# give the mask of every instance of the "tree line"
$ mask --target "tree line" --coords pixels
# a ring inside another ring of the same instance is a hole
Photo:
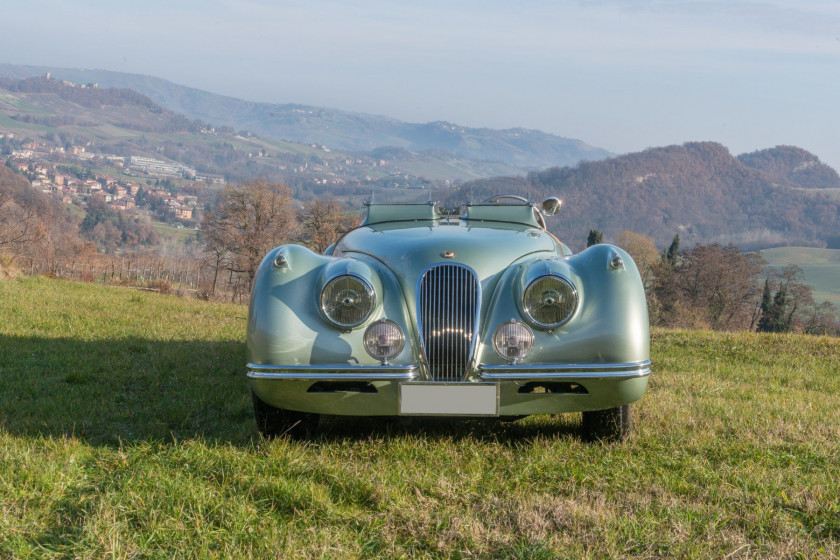
[[[563,201],[563,219],[551,223],[552,232],[562,239],[581,239],[594,224],[613,240],[626,228],[652,237],[660,245],[668,244],[675,231],[679,231],[686,242],[731,241],[746,249],[758,249],[781,245],[824,246],[837,231],[840,223],[840,201],[831,199],[820,189],[802,190],[802,184],[817,185],[835,184],[825,174],[830,174],[814,155],[797,153],[799,158],[788,161],[789,151],[778,149],[740,160],[719,144],[705,142],[651,149],[602,161],[581,163],[573,167],[553,168],[528,174],[527,180],[535,198],[558,195]],[[822,173],[820,180],[809,175]]]
[[[629,253],[637,264],[645,288],[652,324],[665,327],[722,330],[747,330],[767,332],[801,332],[811,334],[840,334],[837,311],[831,303],[814,301],[812,290],[803,280],[802,270],[794,265],[778,270],[772,267],[758,254],[744,252],[734,245],[698,244],[686,249],[681,246],[680,238],[677,234],[666,248],[659,250],[651,237],[626,230],[618,235],[615,242]],[[320,253],[359,223],[359,215],[335,199],[312,199],[301,206],[296,206],[287,187],[262,181],[227,187],[220,195],[214,207],[208,210],[202,223],[200,240],[203,248],[205,265],[212,270],[213,294],[220,274],[236,287],[233,293],[248,293],[257,267],[266,253],[279,244],[292,242],[303,244]],[[605,234],[595,229],[588,232],[587,245],[602,243]]]
[[[128,216],[109,207],[101,196],[88,197],[84,218],[73,213],[58,200],[33,188],[25,176],[15,173],[5,165],[0,165],[0,268],[77,280],[109,283],[237,301],[246,301],[257,266],[267,252],[279,244],[291,242],[305,244],[320,252],[360,221],[359,214],[333,198],[313,198],[302,204],[296,203],[285,185],[259,181],[228,186],[205,209],[199,232],[199,243],[167,244],[160,240],[147,219]]]
[[[802,270],[793,264],[779,269],[772,267],[758,254],[744,252],[734,245],[697,244],[687,249],[681,247],[679,235],[675,235],[668,247],[660,251],[649,236],[625,230],[617,237],[615,244],[625,249],[633,258],[639,269],[645,289],[651,323],[658,326],[678,328],[699,328],[724,331],[745,330],[764,332],[799,332],[809,334],[840,334],[837,310],[831,302],[816,302],[811,287],[804,282]],[[588,245],[602,242],[603,234],[597,230],[590,230],[587,240]]]
[[[308,246],[314,251],[321,253],[342,235],[360,223],[360,215],[333,198],[314,198],[299,206],[295,204],[288,186],[259,180],[252,182],[228,186],[219,195],[216,204],[206,211],[200,229],[200,240],[203,250],[203,263],[212,270],[211,295],[215,295],[221,277],[233,288],[232,299],[250,292],[252,282],[261,261],[272,248],[285,243],[300,243]]]
[[[67,85],[63,81],[40,76],[21,79],[0,78],[0,87],[13,92],[28,93],[53,93],[63,99],[88,108],[98,109],[105,105],[116,106],[132,105],[159,111],[161,110],[150,98],[133,90],[91,87],[83,87]]]
[[[196,244],[176,247],[136,245],[136,250],[104,254],[109,237],[150,236],[154,233],[142,224],[122,223],[95,199],[85,221],[71,214],[57,201],[31,188],[25,178],[0,165],[0,264],[16,261],[24,272],[127,285],[246,302],[258,265],[271,249],[283,243],[300,243],[320,253],[360,222],[360,214],[334,198],[314,198],[302,203],[296,202],[287,186],[260,180],[227,186],[205,210]],[[733,245],[699,244],[683,249],[678,235],[661,251],[650,237],[626,229],[615,238],[615,244],[625,249],[636,261],[644,285],[652,324],[665,327],[821,334],[840,334],[837,311],[831,303],[815,301],[810,287],[803,280],[802,270],[793,265],[777,270],[757,254],[744,252]],[[605,234],[594,228],[587,237],[587,246],[605,241]],[[79,234],[87,229],[89,241]]]

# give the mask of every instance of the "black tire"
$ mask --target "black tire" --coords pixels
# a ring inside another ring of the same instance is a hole
[[[631,421],[630,404],[605,410],[588,411],[582,412],[582,436],[589,441],[622,441],[628,437],[632,425]]]
[[[267,438],[286,436],[295,438],[311,436],[317,428],[319,418],[318,414],[293,411],[273,407],[260,399],[252,391],[252,396],[255,419],[259,433]]]

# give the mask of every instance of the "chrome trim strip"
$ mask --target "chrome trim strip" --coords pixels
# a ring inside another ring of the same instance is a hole
[[[651,364],[650,360],[640,362],[611,364],[585,363],[543,364],[528,365],[524,364],[510,365],[495,365],[479,364],[479,377],[484,380],[581,379],[633,378],[648,376],[651,372]]]
[[[418,365],[398,366],[363,366],[341,365],[299,365],[283,366],[247,364],[247,377],[253,379],[333,381],[348,381],[359,380],[370,381],[385,380],[408,381],[416,379],[418,375]]]
[[[409,381],[415,378],[417,374],[411,373],[377,374],[371,373],[343,374],[315,373],[273,373],[249,372],[246,376],[250,379],[273,380],[304,381]]]

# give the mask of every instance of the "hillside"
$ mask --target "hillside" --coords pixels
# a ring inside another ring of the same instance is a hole
[[[795,185],[808,189],[840,189],[840,175],[832,168],[819,160],[816,156],[801,148],[793,146],[777,146],[772,148],[739,155],[738,160],[749,167],[763,171],[774,180],[780,183]]]
[[[80,219],[66,206],[53,197],[33,189],[28,180],[5,166],[0,165],[0,263],[11,254],[19,254],[19,264],[25,266],[30,256],[46,262],[53,262],[59,252],[64,252],[61,256],[72,259],[73,254],[83,253],[87,249],[78,235]]]
[[[186,164],[202,172],[221,175],[232,181],[245,181],[260,177],[287,183],[304,193],[321,192],[329,186],[366,183],[384,180],[394,183],[417,181],[460,181],[493,175],[519,173],[519,169],[502,163],[469,159],[441,150],[414,152],[403,149],[392,149],[385,157],[376,151],[364,155],[333,150],[319,144],[307,144],[262,138],[248,131],[236,132],[230,127],[215,127],[170,111],[144,95],[128,89],[109,89],[38,76],[24,79],[0,78],[0,131],[45,142],[52,147],[84,146],[92,154],[151,157]]]
[[[215,129],[206,124],[176,114],[155,104],[152,100],[131,90],[85,88],[37,77],[20,80],[0,79],[0,130],[41,140],[54,147],[82,145],[91,153],[154,157],[184,163],[202,171],[226,176],[230,180],[249,180],[260,176],[294,185],[306,183],[310,192],[313,184],[343,184],[403,175],[424,177],[433,180],[461,180],[495,174],[514,173],[516,169],[499,163],[471,161],[445,152],[411,152],[404,150],[358,155],[330,150],[322,146],[267,140],[250,134],[241,135],[223,127]]]
[[[155,77],[106,71],[0,64],[0,75],[19,78],[43,75],[48,71],[55,77],[79,83],[98,82],[101,87],[126,88],[146,95],[164,108],[218,126],[225,125],[240,130],[248,130],[265,137],[307,144],[320,144],[336,150],[355,152],[366,152],[382,146],[400,147],[410,151],[442,150],[469,160],[500,162],[523,171],[558,165],[570,165],[582,160],[598,160],[612,155],[605,150],[588,145],[581,141],[527,129],[496,130],[485,128],[470,128],[447,122],[407,123],[386,117],[297,104],[256,103],[219,95],[179,85]]]
[[[800,185],[746,165],[719,144],[706,142],[650,149],[599,162],[584,162],[574,167],[556,168],[530,174],[528,179],[536,191],[544,195],[557,195],[565,202],[557,217],[550,220],[549,225],[562,239],[568,240],[573,247],[584,241],[589,230],[595,228],[603,231],[607,239],[613,239],[626,228],[652,237],[659,246],[666,246],[675,234],[679,234],[685,248],[699,242],[735,243],[745,250],[782,245],[802,245],[821,246],[840,229],[840,201],[830,198],[818,189],[803,190]]]
[[[158,106],[148,97],[128,89],[108,89],[89,87],[76,87],[60,81],[43,77],[36,77],[20,80],[0,78],[0,108],[12,119],[22,123],[38,125],[45,128],[54,128],[73,125],[83,128],[94,128],[104,123],[139,132],[161,132],[165,133],[186,132],[199,133],[206,125],[173,113]]]
[[[840,340],[807,336],[654,331],[651,349],[655,371],[646,395],[634,406],[635,430],[627,442],[614,445],[584,444],[576,434],[580,415],[536,416],[509,423],[475,420],[394,422],[330,418],[315,441],[261,440],[256,436],[244,374],[245,308],[36,277],[0,283],[0,558],[166,558],[184,556],[223,558],[652,558],[835,558],[840,555],[840,487],[836,483],[840,435]]]

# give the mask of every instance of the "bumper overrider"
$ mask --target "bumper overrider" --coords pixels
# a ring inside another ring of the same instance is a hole
[[[480,365],[462,382],[430,382],[419,365],[300,365],[288,366],[249,364],[247,376],[252,389],[259,398],[276,408],[335,415],[433,415],[456,416],[511,416],[607,409],[637,401],[645,391],[651,370],[651,361],[625,363],[587,363]]]

